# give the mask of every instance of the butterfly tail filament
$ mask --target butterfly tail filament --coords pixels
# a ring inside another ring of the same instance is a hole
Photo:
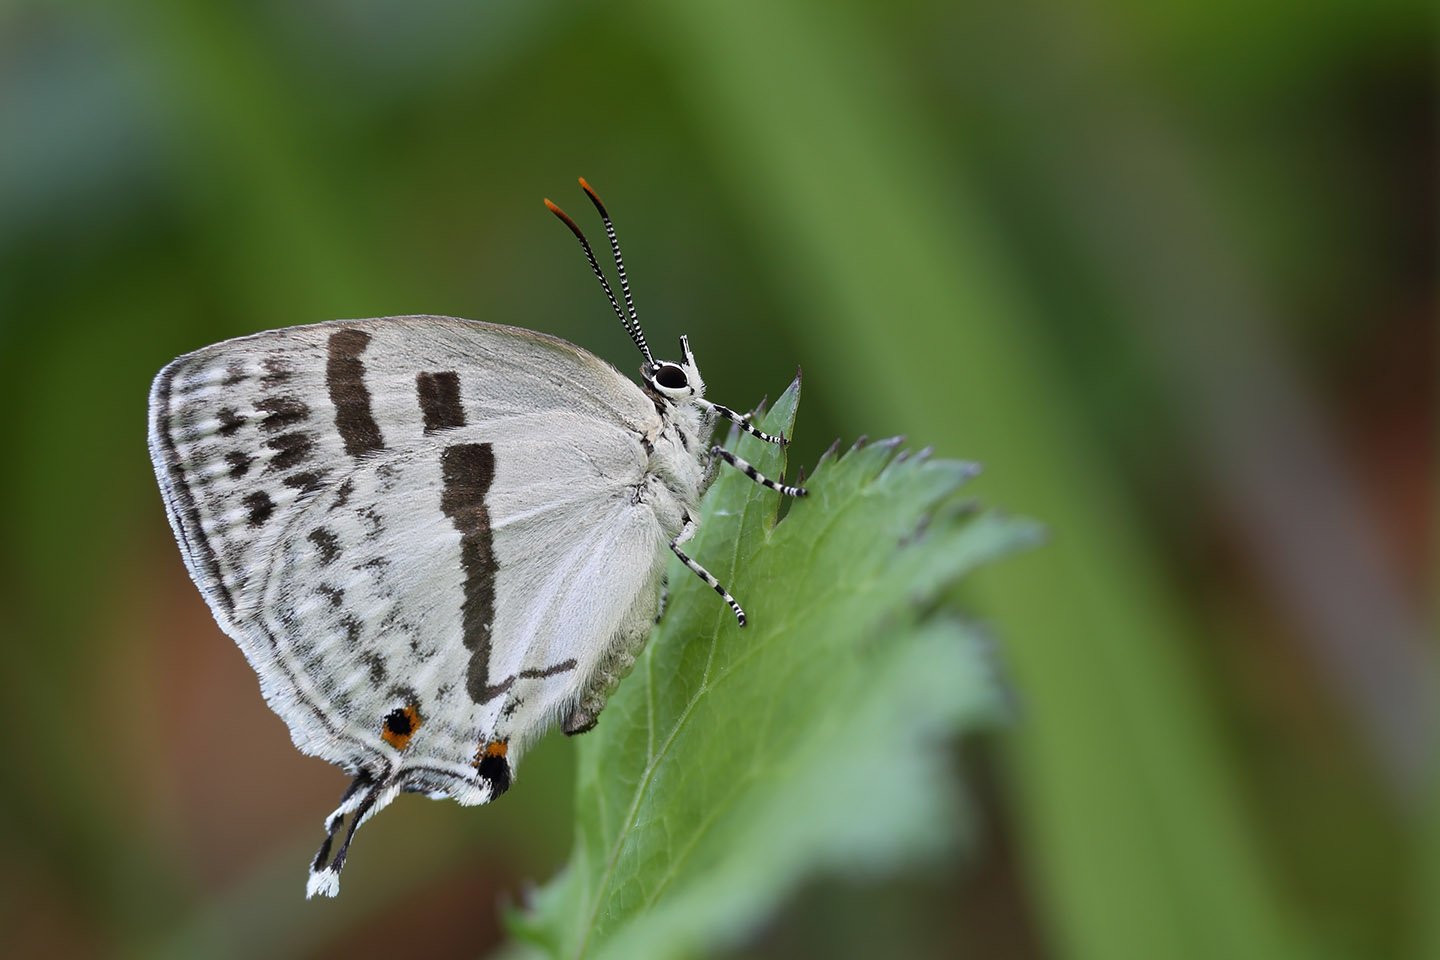
[[[372,815],[385,807],[399,794],[400,786],[393,779],[377,780],[367,772],[360,772],[348,787],[340,805],[326,820],[327,833],[310,868],[306,892],[307,900],[317,895],[332,897],[338,896],[340,875],[345,862],[349,846],[359,826]],[[337,850],[334,842],[343,830],[344,837]]]

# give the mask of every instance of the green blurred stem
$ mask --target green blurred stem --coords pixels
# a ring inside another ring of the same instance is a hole
[[[1409,601],[1356,475],[1299,365],[1253,266],[1243,261],[1239,243],[1219,223],[1223,199],[1203,175],[1200,152],[1189,148],[1133,73],[1106,82],[1104,66],[1124,59],[1084,5],[1034,0],[1019,18],[1037,35],[1016,46],[1035,56],[1034,83],[1051,102],[1051,123],[1027,125],[1020,151],[1033,157],[1065,156],[1065,163],[1037,165],[1037,176],[1085,253],[1125,307],[1116,312],[1171,386],[1168,397],[1184,420],[1192,468],[1223,503],[1264,588],[1296,627],[1294,638],[1351,716],[1395,801],[1413,804],[1427,776],[1435,739],[1432,649],[1421,617]],[[1003,82],[986,85],[998,113],[1024,107]],[[1081,116],[1064,106],[1086,77],[1089,108]]]
[[[995,499],[1054,526],[1052,544],[988,577],[987,608],[1001,626],[1026,711],[1013,743],[1027,855],[1058,954],[1082,959],[1300,956],[1241,810],[1234,778],[1191,670],[1184,615],[1153,567],[1153,556],[1106,465],[1097,458],[1048,358],[1032,336],[1013,284],[987,250],[987,237],[896,84],[900,72],[844,6],[753,0],[651,0],[637,7],[636,25],[653,24],[703,135],[725,161],[723,175],[761,243],[801,270],[775,280],[794,301],[792,313],[825,332],[806,331],[824,369],[847,372],[841,395],[856,429],[902,423],[911,435],[985,463]],[[926,402],[939,388],[947,402]]]

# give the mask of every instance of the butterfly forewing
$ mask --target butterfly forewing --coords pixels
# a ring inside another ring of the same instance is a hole
[[[511,741],[511,753],[574,704],[618,642],[642,639],[653,613],[664,549],[677,518],[661,518],[647,498],[647,449],[662,424],[654,405],[641,390],[603,361],[561,340],[513,328],[434,316],[329,323],[270,332],[208,347],[172,362],[156,379],[151,398],[150,448],[169,514],[188,567],[219,620],[257,670],[266,697],[303,751],[381,776],[410,770],[407,786],[481,803],[495,791],[475,776],[478,751]]]

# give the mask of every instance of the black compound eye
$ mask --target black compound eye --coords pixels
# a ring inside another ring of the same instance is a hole
[[[683,389],[688,386],[688,380],[682,368],[674,364],[663,364],[659,369],[656,375],[656,382],[665,388],[675,390]]]

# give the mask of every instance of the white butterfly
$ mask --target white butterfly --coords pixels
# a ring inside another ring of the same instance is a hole
[[[338,321],[261,333],[209,346],[173,361],[156,376],[150,395],[149,447],[167,512],[188,569],[219,623],[256,669],[267,704],[288,724],[296,747],[354,773],[311,868],[306,894],[336,895],[349,842],[359,825],[405,790],[482,805],[507,790],[520,753],[556,720],[569,735],[593,728],[610,691],[630,669],[657,616],[668,549],[726,599],[743,627],[744,611],[716,580],[680,548],[695,533],[699,502],[721,459],[788,496],[806,492],[767,479],[708,439],[721,416],[766,441],[784,443],[710,400],[685,337],[679,362],[655,361],[639,327],[613,226],[598,196],[580,180],[607,228],[627,309],[622,310],[581,230],[556,205],[544,202],[574,232],[617,314],[645,358],[639,386],[593,355],[559,338],[511,327],[430,315]]]

